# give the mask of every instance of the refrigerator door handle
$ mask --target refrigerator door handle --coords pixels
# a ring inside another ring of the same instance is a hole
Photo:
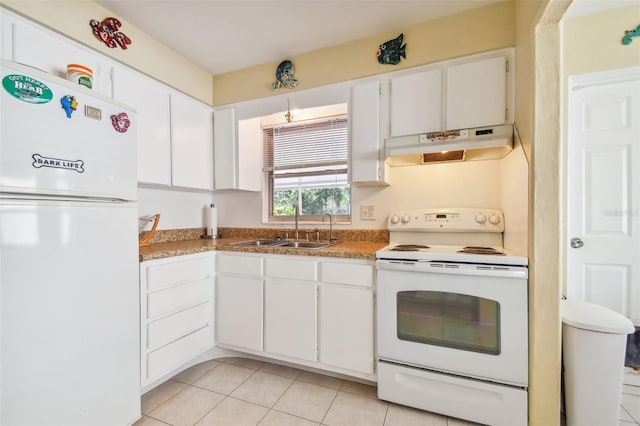
[[[31,194],[9,193],[0,193],[0,201],[6,201],[10,200],[15,201],[44,201],[67,202],[76,202],[99,203],[128,203],[133,200],[114,198],[86,197],[59,196],[48,194]]]

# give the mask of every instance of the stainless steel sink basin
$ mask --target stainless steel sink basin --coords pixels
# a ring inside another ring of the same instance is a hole
[[[319,249],[324,248],[333,244],[329,242],[314,242],[300,241],[296,242],[290,241],[283,244],[279,247],[288,248],[294,248],[315,249]]]
[[[319,242],[297,241],[270,239],[260,239],[258,240],[253,240],[230,243],[231,246],[250,247],[276,247],[289,248],[312,249],[319,249],[324,248],[333,244],[328,242]]]
[[[228,245],[237,246],[249,247],[268,246],[279,246],[283,245],[287,243],[287,241],[274,239],[260,239],[256,240],[253,240],[231,243]]]

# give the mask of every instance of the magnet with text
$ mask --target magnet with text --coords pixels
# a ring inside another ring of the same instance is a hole
[[[65,95],[60,99],[61,105],[64,110],[66,114],[67,118],[71,118],[73,112],[76,111],[78,104],[75,97],[70,95]]]
[[[121,133],[123,133],[127,131],[131,123],[126,113],[123,112],[119,114],[111,116],[112,125],[115,130]]]
[[[47,157],[45,157],[36,153],[32,155],[33,162],[32,165],[35,168],[39,169],[43,167],[48,168],[52,168],[75,171],[79,173],[84,173],[84,161],[80,160],[69,160]]]

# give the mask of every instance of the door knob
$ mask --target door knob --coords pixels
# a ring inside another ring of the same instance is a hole
[[[580,248],[584,246],[584,243],[582,239],[581,238],[573,237],[575,238],[571,238],[570,243],[571,247],[574,248]]]

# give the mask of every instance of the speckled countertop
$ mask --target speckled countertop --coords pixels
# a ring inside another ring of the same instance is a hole
[[[274,229],[219,228],[222,238],[214,239],[199,239],[200,229],[160,231],[152,238],[150,246],[139,248],[139,261],[144,261],[169,257],[212,251],[225,251],[279,254],[375,260],[376,251],[388,245],[388,234],[386,230],[360,230],[336,231],[337,242],[330,246],[320,249],[309,249],[270,247],[242,247],[229,245],[232,243],[254,239],[273,238]],[[328,239],[321,234],[321,242]]]

